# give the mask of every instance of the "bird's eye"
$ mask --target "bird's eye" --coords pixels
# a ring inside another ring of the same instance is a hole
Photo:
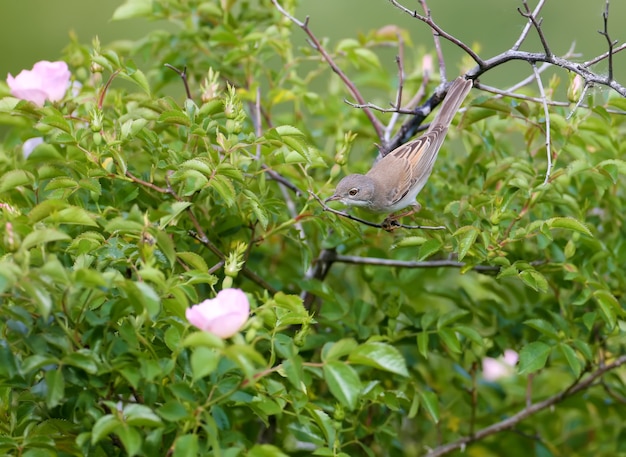
[[[353,197],[353,196],[357,195],[358,191],[358,189],[357,188],[353,188],[349,190],[348,194]]]

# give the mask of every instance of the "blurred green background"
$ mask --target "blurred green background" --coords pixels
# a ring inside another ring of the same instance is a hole
[[[39,60],[56,60],[69,40],[68,33],[73,29],[81,42],[90,43],[94,36],[98,36],[103,44],[119,39],[138,39],[148,31],[164,25],[139,20],[116,22],[109,21],[114,11],[124,1],[120,0],[97,1],[93,0],[24,0],[3,2],[0,18],[0,41],[1,45],[0,78],[5,79],[8,72],[15,74]],[[522,2],[516,0],[431,0],[429,5],[436,21],[449,32],[468,43],[477,44],[483,57],[489,57],[510,47],[526,23],[516,10]],[[415,43],[420,43],[428,49],[432,48],[432,38],[427,27],[394,7],[386,0],[302,0],[297,17],[311,16],[310,26],[319,37],[329,37],[333,40],[352,37],[389,24],[396,24],[410,30]],[[606,40],[596,32],[601,29],[605,0],[548,0],[542,14],[546,35],[554,53],[561,56],[574,41],[583,61],[606,51]],[[504,84],[518,80],[529,73],[528,64],[509,63],[485,76],[482,81],[493,84]],[[612,37],[622,43],[626,38],[626,0],[614,0],[611,5],[609,26]],[[462,53],[447,44],[445,48],[450,78],[458,72],[456,64]],[[615,76],[619,79],[626,71],[626,52],[617,55]],[[523,49],[537,51],[542,50],[534,32]],[[418,0],[404,0],[404,4],[413,8],[418,8]],[[305,43],[304,33],[295,31],[295,39]],[[395,68],[392,54],[382,62]],[[604,63],[599,69],[603,71],[607,67]]]

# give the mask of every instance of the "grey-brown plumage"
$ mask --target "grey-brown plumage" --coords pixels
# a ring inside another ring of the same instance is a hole
[[[416,205],[415,199],[428,180],[438,153],[452,120],[472,87],[472,82],[461,76],[453,82],[435,118],[424,135],[397,148],[378,161],[365,175],[357,174],[348,175],[340,181],[334,193],[327,201],[338,200],[347,205],[363,207],[375,212],[388,213],[394,212],[411,205]]]

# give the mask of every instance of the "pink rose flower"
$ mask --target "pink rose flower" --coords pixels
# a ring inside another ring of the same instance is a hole
[[[52,102],[61,100],[64,96],[69,86],[71,74],[66,63],[61,61],[54,62],[44,61],[35,63],[32,70],[23,70],[15,77],[8,73],[7,83],[11,91],[11,94],[17,98],[30,101],[39,106],[43,106],[46,99]]]
[[[242,327],[248,319],[250,311],[250,307],[248,299],[244,292],[239,289],[224,289],[218,293],[214,299],[208,299],[186,310],[186,317],[190,323],[200,329],[214,334],[221,338],[228,338],[236,334]]]
[[[518,360],[518,355],[516,351],[510,349],[504,350],[504,355],[496,359],[489,357],[485,357],[482,361],[483,376],[486,381],[496,381],[502,378],[509,377],[514,374],[514,368]]]

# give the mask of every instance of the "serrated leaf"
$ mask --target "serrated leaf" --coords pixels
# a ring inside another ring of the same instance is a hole
[[[546,224],[551,228],[561,228],[570,230],[585,234],[589,236],[593,236],[591,232],[588,227],[581,222],[571,217],[556,217],[546,221]]]
[[[165,111],[159,116],[158,121],[167,124],[182,125],[187,127],[191,126],[191,122],[187,115],[181,111]]]
[[[520,352],[518,372],[520,374],[529,374],[537,371],[545,367],[548,357],[551,353],[552,347],[540,341],[536,341],[524,346]]]
[[[367,342],[360,345],[353,351],[349,355],[348,360],[355,364],[360,364],[370,366],[403,376],[409,376],[407,369],[405,359],[396,348],[388,344],[381,342]]]
[[[353,368],[346,364],[341,362],[332,361],[325,364],[323,368],[324,378],[332,394],[342,405],[350,410],[354,410],[362,387],[358,374]]]

